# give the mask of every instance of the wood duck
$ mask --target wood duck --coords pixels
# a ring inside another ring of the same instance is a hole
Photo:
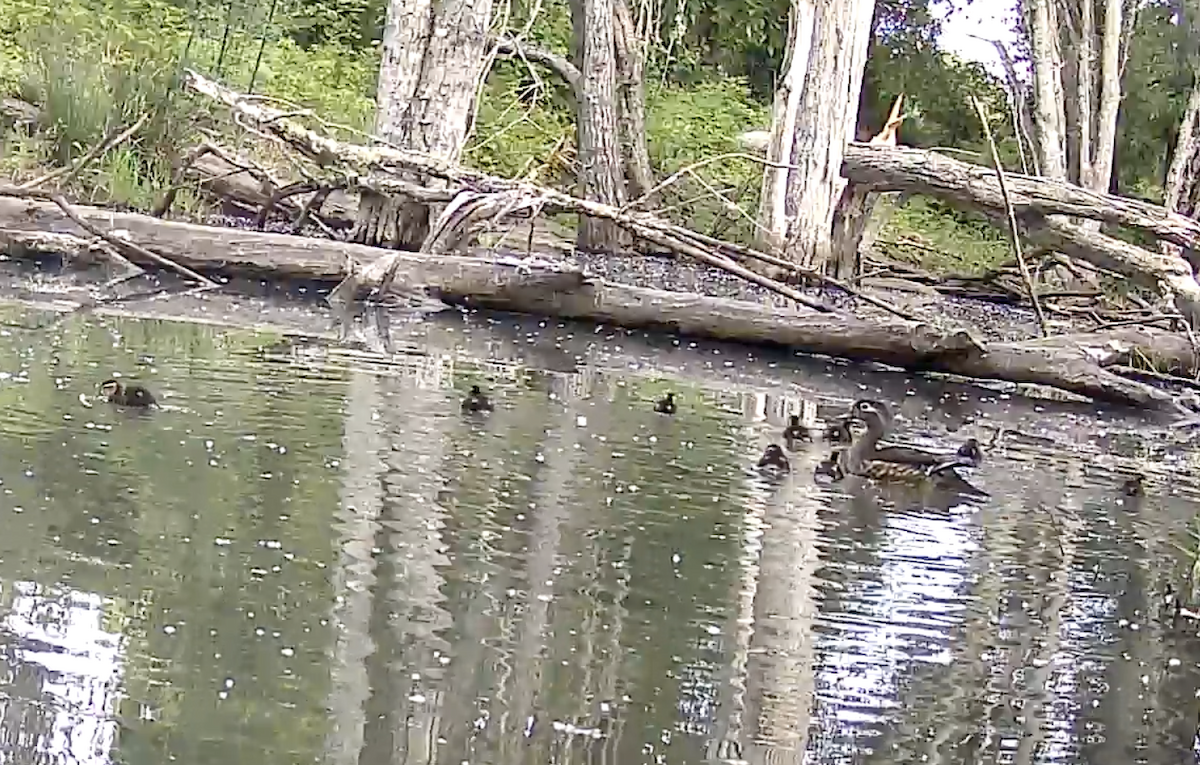
[[[487,395],[482,392],[479,385],[472,385],[468,394],[462,401],[461,408],[464,413],[471,412],[488,412],[493,411],[494,407]]]
[[[948,459],[937,454],[932,462],[920,455],[929,455],[918,450],[899,447],[885,447],[885,451],[877,449],[877,443],[886,431],[890,420],[890,412],[882,402],[861,399],[852,406],[852,416],[866,424],[866,430],[854,444],[838,453],[837,464],[843,474],[870,478],[878,481],[930,485],[967,494],[986,495],[959,476],[955,468],[964,466],[967,461],[956,455]],[[887,449],[903,449],[903,456],[912,456],[913,460],[896,461],[879,457],[881,453],[887,455]]]
[[[875,444],[871,458],[879,461],[919,466],[951,468],[955,467],[974,468],[979,466],[983,458],[982,449],[975,438],[968,439],[955,453],[939,453],[913,447],[892,445],[879,446],[878,443],[890,433],[894,419],[892,413],[886,402],[868,399],[860,399],[854,403],[846,416],[863,422],[869,434],[873,435]]]
[[[769,444],[757,464],[758,468],[766,472],[772,472],[785,473],[790,471],[790,464],[782,448],[777,444]]]
[[[122,406],[142,408],[147,408],[156,404],[156,400],[146,387],[139,385],[126,385],[115,379],[108,379],[101,383],[99,387],[101,393],[108,402]]]
[[[837,483],[845,477],[845,473],[841,465],[841,457],[842,449],[835,449],[830,452],[828,456],[817,465],[814,471],[814,477]]]
[[[1140,475],[1135,475],[1124,482],[1122,486],[1122,491],[1125,496],[1134,497],[1139,497],[1144,496],[1144,478]]]
[[[853,433],[851,427],[852,418],[848,415],[843,415],[827,425],[824,432],[825,439],[831,443],[848,445],[853,442]]]
[[[667,392],[664,397],[656,402],[655,407],[656,412],[664,414],[673,415],[676,411],[675,393],[671,392]]]
[[[800,423],[800,419],[798,415],[790,415],[789,422],[782,434],[789,451],[796,451],[799,443],[812,441],[812,437],[809,429]]]

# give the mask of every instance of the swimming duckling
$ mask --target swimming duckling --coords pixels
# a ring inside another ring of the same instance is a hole
[[[1140,475],[1135,475],[1124,482],[1122,486],[1122,492],[1125,496],[1132,497],[1139,497],[1144,496],[1144,478]]]
[[[468,394],[462,401],[461,408],[464,413],[469,412],[476,412],[493,411],[494,408],[492,403],[486,395],[481,390],[479,385],[472,385]]]
[[[838,465],[844,474],[870,478],[880,481],[899,482],[917,484],[932,484],[941,488],[969,494],[986,495],[957,474],[954,468],[963,466],[963,460],[956,458],[937,458],[932,462],[892,461],[878,457],[879,453],[886,453],[888,449],[878,450],[876,444],[886,430],[886,423],[890,413],[882,402],[861,399],[852,406],[853,416],[867,424],[866,432],[849,448],[838,453]],[[911,450],[920,455],[920,450]]]
[[[798,442],[811,442],[812,438],[809,429],[800,423],[800,419],[798,415],[790,415],[789,422],[782,434],[789,451],[796,451]]]
[[[841,449],[833,449],[828,456],[817,465],[814,471],[814,478],[824,479],[830,482],[837,482],[841,480],[846,476],[841,466]]]
[[[825,439],[831,443],[849,445],[853,440],[853,433],[851,427],[852,418],[847,415],[842,415],[828,425],[824,432]]]
[[[101,383],[99,387],[101,393],[108,402],[122,406],[146,408],[156,404],[156,400],[146,387],[139,385],[126,385],[115,379],[108,379]]]
[[[655,412],[672,415],[676,412],[676,404],[673,392],[667,392],[664,397],[656,402],[655,407]]]
[[[766,449],[756,466],[761,470],[774,471],[785,473],[790,470],[790,464],[782,448],[777,444],[770,444]]]

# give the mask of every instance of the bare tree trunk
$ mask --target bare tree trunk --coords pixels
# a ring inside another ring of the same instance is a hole
[[[1064,92],[1061,76],[1063,62],[1059,41],[1059,8],[1055,3],[1044,0],[1025,0],[1025,11],[1028,17],[1035,96],[1034,120],[1037,152],[1043,176],[1055,179],[1067,179],[1066,134],[1066,119],[1064,105]]]
[[[1190,97],[1180,125],[1171,164],[1167,174],[1164,205],[1168,209],[1190,217],[1195,217],[1200,196],[1200,69],[1197,69]],[[1168,243],[1164,243],[1172,248],[1177,252],[1178,248]]]
[[[858,106],[874,8],[874,0],[793,0],[789,16],[789,39],[783,74],[776,94],[768,159],[779,165],[798,165],[794,168],[770,167],[764,172],[760,217],[768,248],[784,251],[790,259],[808,267],[823,267],[829,261],[834,211],[846,183],[839,172],[846,143],[854,137]]]
[[[1076,72],[1076,126],[1078,137],[1078,184],[1087,188],[1092,188],[1092,159],[1094,150],[1092,138],[1093,119],[1094,67],[1095,19],[1093,0],[1080,1],[1081,19],[1078,37],[1075,41],[1078,53]]]
[[[1124,23],[1122,0],[1106,0],[1104,15],[1104,28],[1101,48],[1100,99],[1096,122],[1096,148],[1092,163],[1091,190],[1107,192],[1110,186],[1114,159],[1119,111],[1122,98],[1121,80],[1123,67],[1122,50],[1127,48],[1133,25]],[[1136,6],[1132,6],[1130,13],[1136,13]]]
[[[587,200],[620,206],[625,200],[624,177],[618,132],[616,85],[616,58],[614,26],[615,0],[584,0],[582,27],[575,30],[582,53],[581,70],[583,74],[582,97],[578,105],[578,152],[583,195]],[[588,251],[615,252],[627,248],[630,240],[623,230],[611,223],[581,216],[577,239],[577,248]]]
[[[1200,29],[1196,22],[1194,3],[1181,3],[1180,14],[1181,22],[1189,32],[1189,39],[1193,41],[1189,56],[1193,77],[1192,89],[1178,131],[1174,150],[1166,177],[1163,204],[1166,209],[1194,218],[1200,201],[1200,44],[1195,36]],[[1177,255],[1184,254],[1179,246],[1168,242],[1159,244],[1164,254]],[[1188,261],[1194,261],[1194,255]]]
[[[458,161],[472,127],[477,87],[487,65],[485,53],[494,0],[443,0],[434,8],[431,0],[390,0],[388,9],[377,97],[376,134],[398,147],[431,155],[453,163]],[[429,211],[426,205],[364,192],[353,237],[356,242],[414,250],[418,250],[429,228]]]
[[[645,40],[633,18],[626,0],[613,0],[615,12],[614,40],[616,57],[620,139],[628,195],[635,198],[647,194],[654,184],[647,145],[645,94],[644,89]]]

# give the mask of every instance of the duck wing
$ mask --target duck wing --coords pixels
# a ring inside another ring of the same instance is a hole
[[[936,466],[957,458],[953,454],[940,454],[912,447],[888,445],[876,447],[870,455],[871,459],[883,462],[921,466]]]

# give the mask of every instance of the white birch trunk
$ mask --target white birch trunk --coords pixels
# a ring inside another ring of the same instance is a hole
[[[1122,67],[1121,50],[1129,42],[1125,38],[1134,26],[1124,24],[1122,0],[1106,0],[1100,66],[1100,99],[1096,122],[1096,140],[1089,188],[1096,191],[1108,192],[1111,182],[1119,110],[1123,95],[1121,85]]]
[[[1036,131],[1036,146],[1043,176],[1055,179],[1067,179],[1066,124],[1062,78],[1063,61],[1059,41],[1058,8],[1048,0],[1025,0],[1027,16],[1029,23],[1035,98],[1034,122]]]
[[[767,248],[782,252],[793,261],[809,267],[823,267],[830,257],[834,209],[845,185],[840,170],[846,143],[853,138],[875,0],[793,0],[789,17],[789,41],[781,84],[776,93],[768,159],[775,163],[798,166],[793,169],[769,167],[764,171],[760,216]]]

